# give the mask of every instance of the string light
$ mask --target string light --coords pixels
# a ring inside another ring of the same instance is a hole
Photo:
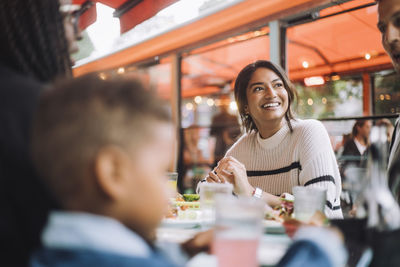
[[[194,99],[194,100],[196,104],[200,104],[202,101],[202,97],[200,96],[196,96]]]
[[[125,72],[125,68],[124,67],[120,67],[119,69],[118,67],[117,73],[120,74],[124,74]]]
[[[206,100],[208,106],[210,106],[210,107],[214,105],[214,100],[210,98],[208,100],[207,98],[207,102]]]
[[[185,105],[187,110],[193,110],[193,104],[191,103],[186,103],[186,105]]]
[[[332,81],[335,81],[340,80],[340,76],[336,74],[337,75],[332,75],[331,78]]]

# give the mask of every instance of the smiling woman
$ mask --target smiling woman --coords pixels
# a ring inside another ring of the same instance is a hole
[[[281,123],[283,116],[288,123],[291,129],[291,125],[290,120],[294,118],[291,109],[291,104],[296,96],[296,92],[294,87],[282,69],[271,62],[263,60],[259,60],[254,63],[247,65],[239,74],[236,80],[235,87],[235,97],[242,120],[247,132],[253,130],[260,131],[259,127],[262,125],[255,123],[256,118],[254,112],[251,117],[250,108],[256,109],[250,106],[248,102],[256,101],[256,98],[263,102],[261,105],[267,104],[271,101],[269,108],[279,109],[280,114],[276,114],[275,123]],[[263,92],[267,91],[267,97],[263,99]],[[263,109],[268,107],[266,105]],[[278,104],[278,106],[273,106]]]
[[[324,127],[319,121],[294,119],[290,106],[296,94],[293,86],[282,69],[269,61],[260,60],[245,67],[238,75],[235,85],[235,95],[242,121],[247,133],[242,136],[231,148],[213,171],[207,177],[207,182],[228,182],[233,183],[235,194],[252,196],[261,198],[271,206],[279,205],[281,201],[279,196],[286,192],[292,193],[292,187],[299,185],[325,189],[327,193],[327,199],[325,207],[325,213],[328,218],[342,218],[342,213],[340,205],[341,179],[336,161],[327,132]]]
[[[246,91],[247,100],[249,104],[244,105],[245,114],[249,117],[251,117],[258,130],[263,138],[266,138],[273,135],[277,130],[281,128],[284,122],[283,118],[288,108],[288,94],[280,77],[272,70],[265,68],[259,68],[253,73]]]

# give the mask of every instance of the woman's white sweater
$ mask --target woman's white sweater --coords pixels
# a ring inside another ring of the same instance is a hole
[[[264,191],[277,196],[285,192],[292,193],[292,187],[298,185],[323,188],[327,190],[327,200],[325,208],[325,213],[328,218],[343,218],[342,211],[340,207],[341,179],[336,160],[327,132],[322,123],[316,120],[302,120],[296,119],[291,121],[293,132],[291,132],[287,123],[276,133],[271,137],[266,139],[262,139],[258,132],[253,131],[242,136],[228,151],[225,155],[234,157],[245,165],[249,181],[252,186],[261,188]]]

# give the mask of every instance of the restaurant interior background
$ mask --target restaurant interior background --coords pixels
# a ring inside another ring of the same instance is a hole
[[[377,21],[376,6],[373,0],[338,1],[282,0],[254,1],[222,0],[183,0],[179,1],[165,1],[161,11],[132,28],[126,26],[120,28],[118,20],[111,16],[115,10],[100,3],[96,3],[97,21],[86,28],[74,71],[76,76],[97,70],[101,79],[119,75],[143,79],[161,97],[170,102],[177,126],[178,140],[178,151],[173,169],[179,172],[179,184],[181,191],[191,191],[200,178],[204,177],[214,164],[214,153],[216,138],[210,135],[213,117],[221,111],[222,107],[227,107],[229,113],[238,116],[237,108],[233,95],[233,86],[236,75],[246,65],[259,59],[270,60],[283,65],[298,91],[298,99],[294,106],[297,117],[303,119],[312,118],[322,120],[329,134],[340,164],[340,149],[343,144],[343,136],[351,132],[355,119],[367,116],[374,120],[382,117],[389,118],[393,123],[400,109],[400,83],[380,42],[380,34],[376,26]],[[247,13],[241,16],[255,15],[253,20],[239,16],[244,9]],[[235,125],[220,125],[220,129],[233,129]],[[89,24],[94,21],[93,15],[81,23]],[[230,18],[233,25],[225,29],[220,26],[229,23]],[[106,4],[113,1],[98,0]]]

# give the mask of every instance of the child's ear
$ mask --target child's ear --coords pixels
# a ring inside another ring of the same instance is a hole
[[[99,187],[103,194],[112,199],[116,199],[122,195],[125,189],[125,183],[127,173],[126,168],[127,160],[127,156],[124,151],[118,147],[114,146],[107,146],[100,149],[97,154],[95,158],[95,179]]]

